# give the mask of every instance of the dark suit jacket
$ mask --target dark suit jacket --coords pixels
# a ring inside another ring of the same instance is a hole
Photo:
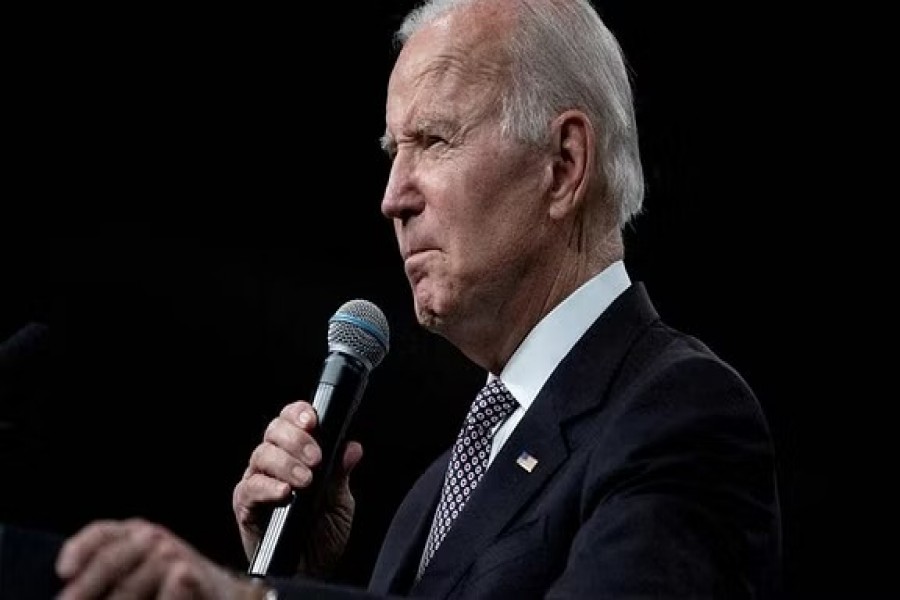
[[[382,547],[369,587],[371,593],[443,598],[495,598],[521,600],[528,598],[766,598],[774,596],[780,583],[780,523],[773,447],[761,406],[742,377],[698,341],[663,324],[639,282],[626,291],[598,319],[556,369],[490,467],[419,581],[413,580],[439,495],[449,456],[449,450],[421,476],[398,509]],[[530,474],[515,462],[524,450],[539,461]]]
[[[742,378],[701,343],[662,324],[642,285],[636,283],[613,303],[558,366],[481,481],[418,583],[413,580],[440,492],[449,454],[440,457],[415,484],[394,516],[366,592],[310,581],[270,580],[285,596],[345,599],[381,598],[390,595],[435,598],[591,598],[604,599],[715,598],[736,599],[773,597],[780,584],[780,523],[772,445],[761,407]],[[49,598],[59,587],[51,565],[61,540],[0,529],[0,597]],[[539,460],[530,474],[515,463],[522,450]]]

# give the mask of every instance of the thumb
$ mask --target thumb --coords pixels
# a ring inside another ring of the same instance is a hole
[[[347,443],[344,452],[342,462],[342,467],[341,471],[343,476],[347,478],[361,460],[363,455],[363,449],[360,443],[353,441]]]

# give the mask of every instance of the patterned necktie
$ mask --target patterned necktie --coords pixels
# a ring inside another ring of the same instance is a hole
[[[461,511],[487,469],[493,435],[496,430],[517,407],[518,403],[500,379],[493,379],[481,389],[471,406],[453,449],[440,498],[420,563],[417,578],[421,576],[439,546],[447,534],[454,520]]]

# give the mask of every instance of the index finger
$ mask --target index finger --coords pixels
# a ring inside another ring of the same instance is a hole
[[[58,575],[63,579],[69,579],[83,568],[98,550],[104,546],[110,541],[123,535],[123,529],[121,525],[113,521],[99,521],[87,525],[64,543],[57,557],[55,566]]]

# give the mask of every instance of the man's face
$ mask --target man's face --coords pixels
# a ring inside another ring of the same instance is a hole
[[[498,88],[502,77],[494,33],[451,26],[453,21],[431,25],[410,38],[397,60],[388,86],[385,141],[393,162],[381,209],[392,220],[406,273],[413,291],[417,317],[422,324],[451,338],[458,327],[496,317],[515,294],[522,294],[521,278],[538,259],[547,226],[543,200],[553,174],[548,157],[536,148],[501,137]]]

